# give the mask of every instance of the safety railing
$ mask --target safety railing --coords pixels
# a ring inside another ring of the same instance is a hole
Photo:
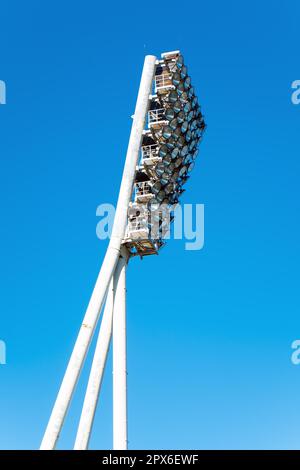
[[[152,194],[151,189],[151,187],[148,182],[141,182],[135,184],[136,196],[137,197],[147,196]]]
[[[165,120],[165,109],[163,108],[158,109],[150,110],[148,113],[148,122],[149,126],[153,125],[154,124]]]
[[[167,87],[171,87],[173,86],[170,74],[166,73],[163,74],[155,76],[155,86],[156,90]]]
[[[153,145],[142,146],[142,160],[158,157],[158,145],[156,144],[151,144]]]

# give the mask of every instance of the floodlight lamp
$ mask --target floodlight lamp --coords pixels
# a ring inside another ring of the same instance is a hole
[[[196,140],[193,139],[189,144],[188,149],[190,153],[195,147],[196,145]]]
[[[191,104],[192,103],[188,102],[184,104],[183,110],[185,114],[188,114],[190,112],[191,108]]]
[[[197,147],[191,155],[192,159],[195,160],[198,154],[198,150]]]
[[[192,161],[188,166],[188,173],[191,173],[195,165],[194,161],[193,163]]]
[[[175,115],[175,110],[172,108],[167,108],[165,111],[165,116],[168,121],[170,121],[174,119]]]
[[[158,163],[155,168],[155,172],[159,177],[164,173],[165,169],[165,167],[163,163]]]
[[[167,101],[171,103],[176,103],[178,99],[178,95],[176,91],[174,90],[173,90],[168,94],[167,99]]]
[[[168,147],[166,145],[162,145],[159,149],[159,150],[158,154],[160,158],[164,158],[168,153]]]
[[[193,97],[195,93],[194,89],[195,88],[191,87],[190,88],[187,93],[188,93],[188,97],[189,99],[193,98]]]
[[[165,173],[169,175],[173,175],[172,174],[175,168],[175,164],[174,163],[170,163],[170,165],[168,165],[165,169]]]
[[[192,131],[197,128],[198,124],[198,120],[196,119],[194,119],[190,124],[190,130]]]
[[[179,55],[177,58],[176,62],[176,66],[179,70],[180,69],[183,67],[184,63],[184,61],[182,55]]]
[[[162,136],[166,139],[170,138],[172,134],[172,130],[170,126],[164,126],[162,132]]]
[[[197,137],[199,140],[202,136],[204,129],[198,127],[195,131]]]
[[[181,157],[185,157],[188,153],[189,147],[188,149],[188,145],[186,145],[181,149],[180,154]]]
[[[190,130],[188,130],[185,135],[186,142],[189,143],[191,141],[192,135],[192,134]]]
[[[166,166],[167,166],[172,162],[172,158],[170,154],[166,154],[168,155],[165,155],[162,161],[162,163]]]
[[[199,147],[198,145],[196,146],[195,147],[191,153],[191,156],[193,160],[195,160],[199,152]]]
[[[152,191],[154,194],[158,194],[161,189],[161,183],[158,181],[156,181],[152,187]]]
[[[178,156],[180,151],[178,147],[176,147],[171,153],[171,157],[172,159],[176,159]]]
[[[184,65],[181,67],[180,74],[181,79],[185,79],[187,76],[187,67]]]
[[[182,111],[181,110],[177,116],[177,120],[178,124],[182,124],[186,118],[185,113]]]
[[[179,72],[175,72],[172,77],[172,81],[173,85],[177,87],[179,84],[181,80],[181,76]]]
[[[175,161],[174,163],[175,167],[176,168],[177,168],[181,165],[183,161],[183,157],[178,157]]]
[[[181,109],[181,105],[180,101],[176,100],[176,101],[173,106],[174,111],[175,113],[179,113],[180,112],[182,108]]]
[[[176,183],[179,177],[179,171],[174,172],[171,176],[170,181]]]
[[[168,195],[174,191],[174,183],[168,183],[165,187],[164,189],[167,195]]]
[[[185,90],[183,82],[180,82],[178,86],[176,87],[176,91],[179,96],[181,96],[185,91]]]
[[[188,76],[187,76],[184,81],[184,86],[185,90],[188,90],[190,88],[191,84],[191,78]]]
[[[188,122],[192,122],[191,121],[194,117],[194,111],[192,110],[188,112],[186,119]],[[188,104],[190,104],[189,102]]]
[[[178,149],[182,149],[186,143],[186,140],[185,139],[181,134],[177,141],[177,146],[180,148]]]
[[[172,205],[176,205],[178,202],[178,197],[176,193],[173,193],[169,198],[169,203],[172,207]]]
[[[193,161],[192,156],[191,158],[191,154],[188,154],[184,159],[184,160],[183,164],[187,166],[187,165]]]
[[[168,184],[170,176],[165,172],[164,172],[160,180],[160,182],[164,187],[167,183]]]
[[[181,131],[183,134],[188,130],[188,126],[189,126],[187,121],[184,121],[181,126]]]
[[[177,118],[174,118],[169,124],[170,128],[174,131],[177,127]]]
[[[183,166],[180,170],[179,173],[179,177],[181,178],[185,176],[187,172],[187,166]]]
[[[173,150],[174,149],[176,144],[176,139],[175,141],[174,137],[171,136],[166,142],[166,146],[167,146],[169,150]]]
[[[173,138],[178,141],[180,139],[182,132],[181,134],[181,129],[182,128],[178,127],[174,130],[173,134]],[[177,143],[178,145],[178,142]]]
[[[195,117],[202,118],[202,114],[201,111],[199,104],[195,107]]]
[[[156,197],[157,198],[157,202],[158,201],[161,203],[164,199],[166,195],[165,191],[163,190],[159,191],[159,192]]]
[[[183,92],[179,97],[179,101],[184,104],[189,100],[187,92]]]

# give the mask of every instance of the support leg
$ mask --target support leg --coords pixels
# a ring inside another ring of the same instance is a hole
[[[113,278],[111,280],[108,291],[103,315],[96,347],[84,402],[74,447],[74,450],[86,450],[88,446],[98,400],[102,382],[105,366],[110,344],[112,331],[113,299]]]
[[[120,258],[114,278],[115,287],[114,298],[113,329],[113,446],[114,450],[127,450],[127,381],[126,358],[126,259]]]

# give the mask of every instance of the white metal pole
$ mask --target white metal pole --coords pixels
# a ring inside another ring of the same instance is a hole
[[[127,450],[127,445],[128,441],[127,436],[127,378],[126,355],[126,258],[120,258],[114,278],[114,301],[113,324],[113,450]]]
[[[101,323],[96,347],[85,397],[78,429],[74,447],[74,450],[86,450],[88,447],[96,409],[100,391],[108,353],[111,339],[112,329],[113,307],[113,277],[110,282],[103,315]]]
[[[149,96],[152,90],[152,82],[155,70],[156,56],[146,56],[134,115],[121,184],[111,239],[102,265],[82,324],[66,371],[40,447],[41,450],[50,450],[55,448],[69,405],[83,365],[99,316],[107,289],[118,260],[122,241],[126,227],[128,206],[131,198],[135,174],[149,102]]]

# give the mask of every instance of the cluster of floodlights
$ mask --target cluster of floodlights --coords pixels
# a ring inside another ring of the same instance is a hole
[[[164,235],[168,230],[172,217],[167,218],[161,217],[159,223],[160,230],[153,230],[153,225],[157,222],[153,213],[159,213],[159,207],[173,207],[178,203],[180,195],[184,192],[184,187],[194,167],[199,145],[206,126],[196,94],[182,56],[179,51],[162,54],[162,59],[157,62],[155,76],[155,90],[152,96],[148,116],[147,128],[144,132],[141,151],[141,157],[136,174],[133,201],[130,206],[128,228],[125,242],[132,255],[136,254],[142,256],[156,253],[163,244]]]

